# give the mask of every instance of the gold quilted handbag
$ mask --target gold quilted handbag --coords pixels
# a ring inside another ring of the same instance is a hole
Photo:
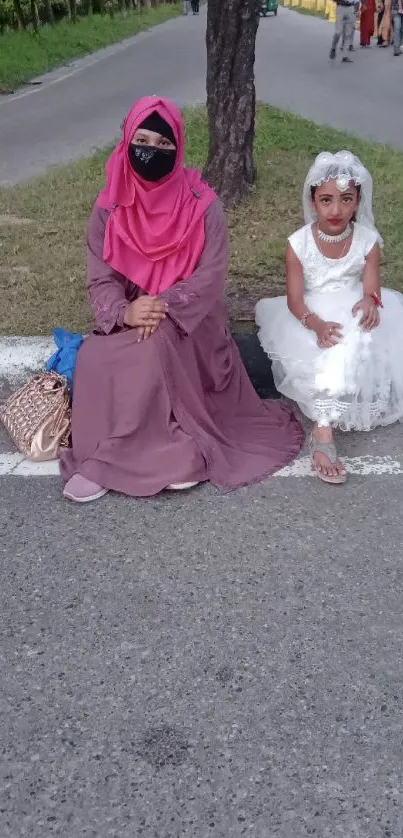
[[[8,399],[0,408],[0,418],[14,442],[18,450],[26,457],[32,460],[41,461],[58,459],[60,447],[68,446],[70,433],[71,419],[68,382],[65,378],[53,372],[43,372],[31,378],[22,388],[12,395]]]

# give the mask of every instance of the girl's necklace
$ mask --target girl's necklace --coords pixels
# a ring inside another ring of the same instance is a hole
[[[318,238],[323,242],[332,244],[335,243],[340,243],[345,240],[349,237],[352,231],[352,227],[350,223],[349,223],[346,228],[343,232],[337,235],[331,235],[324,232],[318,227]]]
[[[341,254],[335,259],[332,257],[327,257],[323,252],[320,245],[320,239],[327,234],[323,234],[318,227],[318,249],[324,260],[336,261],[344,257],[352,230],[350,223],[342,235],[336,237],[329,236],[325,239],[335,242],[337,238],[337,242],[345,240],[345,242]],[[340,236],[342,237],[340,240]]]

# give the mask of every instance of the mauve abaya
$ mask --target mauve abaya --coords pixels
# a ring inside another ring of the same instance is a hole
[[[220,203],[217,199],[207,210],[205,216],[205,246],[197,268],[189,279],[178,282],[160,296],[169,304],[169,315],[150,339],[137,343],[137,330],[123,327],[125,307],[142,292],[103,261],[103,242],[108,211],[95,206],[88,226],[88,292],[97,323],[97,331],[85,340],[78,354],[75,376],[72,421],[73,447],[64,453],[61,460],[61,472],[66,481],[76,472],[106,488],[136,496],[153,496],[171,483],[209,480],[221,490],[229,490],[261,480],[287,464],[299,454],[303,440],[303,431],[290,410],[279,402],[263,402],[256,393],[247,375],[227,326],[224,292],[228,259],[228,242],[226,220]]]

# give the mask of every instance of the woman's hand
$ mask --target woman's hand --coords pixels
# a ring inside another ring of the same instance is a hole
[[[328,321],[319,321],[317,327],[316,325],[314,330],[317,336],[317,343],[320,348],[330,348],[338,344],[342,336],[340,331],[342,327],[340,323]]]
[[[124,317],[124,324],[132,328],[140,327],[143,331],[142,339],[151,335],[156,329],[162,320],[166,317],[168,305],[156,297],[145,295],[135,300],[127,307]]]
[[[138,339],[137,342],[139,343],[143,341],[143,340],[147,340],[157,329],[159,324],[158,324],[151,327],[150,326],[144,327],[138,327],[137,330]]]
[[[378,326],[380,321],[378,308],[372,298],[368,297],[365,297],[355,305],[352,310],[353,315],[356,315],[359,311],[363,312],[360,322],[361,328],[365,331],[369,331]]]

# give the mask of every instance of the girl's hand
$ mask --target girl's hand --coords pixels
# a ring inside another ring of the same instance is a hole
[[[168,305],[156,297],[145,295],[140,297],[130,304],[125,311],[124,320],[125,325],[134,328],[139,327],[152,329],[155,325],[155,329],[160,324],[161,320],[165,319],[168,307]]]
[[[338,344],[342,336],[340,331],[342,328],[341,324],[335,322],[325,321],[321,321],[315,329],[315,332],[317,336],[317,343],[320,348],[330,348]]]
[[[353,315],[356,315],[359,311],[363,312],[360,322],[361,328],[365,331],[369,331],[375,328],[379,325],[380,320],[378,308],[372,298],[368,297],[365,297],[355,305],[352,310]]]

